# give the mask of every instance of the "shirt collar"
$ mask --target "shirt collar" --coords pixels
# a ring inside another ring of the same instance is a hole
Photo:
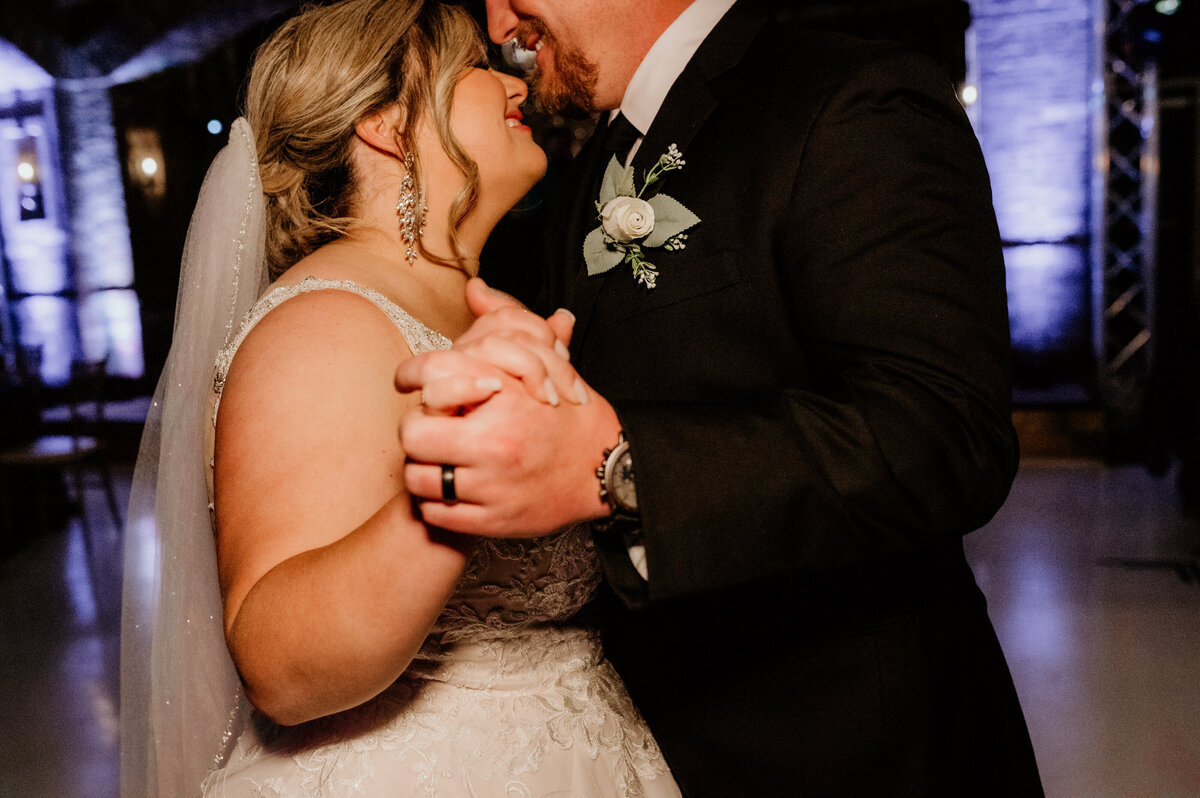
[[[618,110],[644,135],[648,130],[671,88],[701,44],[736,0],[695,0],[671,24],[648,51],[630,81]]]

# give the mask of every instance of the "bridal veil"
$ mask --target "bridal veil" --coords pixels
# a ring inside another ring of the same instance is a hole
[[[197,794],[204,775],[223,760],[246,716],[248,707],[225,643],[206,478],[204,415],[216,356],[266,286],[264,207],[252,130],[243,118],[232,124],[229,141],[215,159],[204,180],[184,245],[171,348],[151,405],[134,473],[125,546],[121,666],[121,795],[125,798],[180,798]]]

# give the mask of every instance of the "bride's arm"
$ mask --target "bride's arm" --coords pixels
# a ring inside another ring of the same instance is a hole
[[[396,430],[399,417],[418,397],[398,395],[392,388],[393,362],[411,355],[394,325],[368,301],[347,292],[323,291],[292,298],[267,315],[241,345],[227,378],[217,421],[214,468],[218,555],[227,642],[252,702],[278,722],[290,725],[352,707],[381,692],[404,671],[451,593],[463,569],[469,544],[462,538],[426,527],[416,518],[402,481],[404,457]]]

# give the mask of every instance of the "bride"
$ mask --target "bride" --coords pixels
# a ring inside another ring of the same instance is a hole
[[[477,540],[426,527],[405,490],[398,421],[420,398],[398,394],[391,383],[397,361],[450,345],[474,320],[465,289],[494,223],[543,175],[547,161],[520,120],[527,87],[516,78],[488,70],[479,32],[466,11],[423,0],[345,0],[304,10],[259,48],[248,84],[245,113],[205,179],[185,248],[173,344],[139,454],[127,541],[122,673],[122,794],[126,796],[664,796],[680,794],[656,745],[588,626],[576,618],[601,579],[586,528],[573,528],[539,540]],[[513,346],[514,376],[570,375],[552,351],[530,367],[527,349]],[[473,402],[520,384],[497,371],[462,387]],[[586,399],[532,378],[530,391],[549,402]],[[453,471],[444,488],[453,499]]]

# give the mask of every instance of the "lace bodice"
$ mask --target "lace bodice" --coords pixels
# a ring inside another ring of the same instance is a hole
[[[445,797],[574,795],[622,798],[678,797],[678,792],[654,740],[602,652],[596,632],[575,618],[599,586],[601,571],[587,527],[580,526],[535,539],[480,539],[455,590],[405,674],[384,693],[356,709],[293,728],[276,727],[260,715],[241,737],[226,767],[209,776],[205,796],[391,796],[401,794]],[[376,292],[354,283],[311,279],[271,290],[258,302],[218,357],[210,402],[209,431],[215,430],[220,394],[238,347],[261,318],[290,298],[315,290],[347,290],[371,301],[391,318],[414,354],[451,346],[449,341]]]

